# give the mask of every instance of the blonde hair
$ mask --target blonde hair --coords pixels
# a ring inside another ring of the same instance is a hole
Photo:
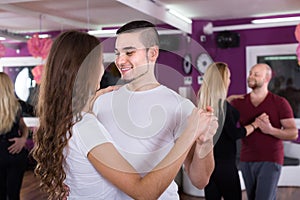
[[[0,92],[1,90],[0,99],[0,117],[1,121],[0,126],[0,135],[4,134],[11,130],[12,127],[15,120],[16,115],[20,107],[20,105],[14,93],[14,86],[9,76],[3,72],[0,72]]]
[[[222,62],[215,62],[210,65],[207,69],[203,77],[203,84],[202,84],[198,94],[198,107],[204,109],[208,108],[207,107],[207,106],[211,106],[214,110],[214,114],[219,117],[222,113],[224,117],[224,104],[226,99],[228,87],[229,74],[229,70],[227,64]]]

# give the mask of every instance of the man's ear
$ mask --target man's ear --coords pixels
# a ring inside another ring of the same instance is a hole
[[[271,81],[272,77],[270,74],[266,74],[265,78],[265,82],[269,83]]]
[[[153,46],[149,48],[148,51],[148,55],[149,61],[154,62],[157,60],[159,54],[159,50],[158,46]]]

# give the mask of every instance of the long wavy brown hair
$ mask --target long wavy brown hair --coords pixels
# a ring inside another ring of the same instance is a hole
[[[1,90],[0,99],[0,117],[1,121],[0,126],[0,135],[6,133],[11,130],[17,114],[17,112],[20,108],[20,105],[14,93],[14,86],[10,78],[6,73],[2,72],[0,72],[0,92]]]
[[[88,101],[95,94],[100,76],[102,64],[101,48],[98,39],[86,33],[77,31],[68,31],[59,35],[53,43],[47,61],[44,71],[41,84],[37,108],[37,112],[40,122],[39,128],[34,135],[35,146],[32,153],[34,158],[37,162],[35,170],[36,175],[41,179],[41,188],[49,194],[48,199],[60,200],[66,193],[63,183],[67,174],[64,172],[65,163],[64,148],[66,148],[70,137],[72,137],[72,128],[74,124],[82,119],[81,112]]]

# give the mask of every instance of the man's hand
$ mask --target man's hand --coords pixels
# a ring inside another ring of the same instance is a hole
[[[262,123],[269,123],[269,117],[266,113],[262,113],[260,116],[256,117],[254,122],[252,122],[252,124],[255,128],[259,128],[259,125]]]
[[[265,113],[262,114],[258,117],[256,118],[255,122],[263,133],[267,134],[271,134],[271,133],[273,129],[273,127],[271,123],[270,124],[269,116]]]
[[[244,99],[244,95],[242,94],[238,95],[232,95],[228,96],[226,100],[230,103],[232,101],[236,99]]]
[[[201,145],[202,144],[209,142],[213,137],[216,133],[218,126],[218,121],[217,117],[213,114],[213,108],[209,106],[208,106],[205,113],[206,117],[204,120],[204,118],[200,119],[201,126],[205,129],[202,133],[203,134],[199,135],[198,140],[197,138],[197,143]]]
[[[205,143],[213,137],[218,127],[217,117],[215,117],[211,108],[210,107],[206,110],[195,108],[189,117],[188,128],[189,126],[190,131],[195,133],[195,138],[199,144]]]
[[[198,125],[198,135],[196,134],[197,138],[184,163],[185,168],[184,168],[188,175],[193,185],[202,190],[207,184],[212,173],[214,168],[213,147],[213,137],[217,130],[218,126],[218,122],[217,117],[213,114],[213,110],[211,107],[207,107],[206,110],[197,109],[199,110],[197,125]]]
[[[198,143],[196,144],[200,146],[198,153],[201,158],[205,157],[213,148],[213,138],[218,128],[218,121],[217,117],[213,114],[213,110],[209,105],[206,109],[206,111],[203,111],[199,118],[199,126],[201,126],[201,131],[196,141]]]
[[[8,148],[9,153],[13,154],[17,154],[20,153],[24,146],[25,146],[26,142],[26,138],[22,137],[17,137],[9,139],[10,142],[15,142],[10,146]]]

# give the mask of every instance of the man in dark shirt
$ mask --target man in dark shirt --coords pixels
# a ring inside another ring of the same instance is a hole
[[[258,116],[262,113],[266,113],[266,119],[259,120],[258,126],[252,134],[242,140],[241,157],[241,161],[240,165],[245,183],[247,194],[249,200],[275,200],[276,196],[277,184],[279,179],[284,156],[282,140],[293,140],[297,138],[298,134],[291,106],[285,98],[276,95],[268,91],[268,85],[272,77],[272,72],[270,67],[266,64],[256,64],[251,68],[248,79],[248,85],[252,90],[250,93],[245,95],[243,99],[236,99],[232,101],[233,106],[240,112],[240,124],[243,126],[250,123]]]

